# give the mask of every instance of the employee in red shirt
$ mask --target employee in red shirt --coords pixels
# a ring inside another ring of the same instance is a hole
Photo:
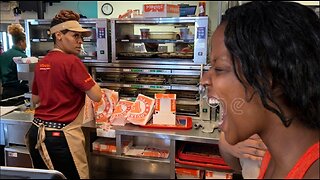
[[[102,96],[100,88],[87,71],[85,66],[77,56],[81,50],[82,38],[90,36],[91,32],[87,29],[83,29],[79,23],[79,15],[73,11],[67,10],[62,10],[52,19],[50,31],[54,42],[54,48],[36,65],[32,90],[32,99],[36,106],[33,123],[26,136],[26,139],[32,159],[35,168],[52,169],[60,171],[69,179],[88,179],[88,165],[85,153],[84,144],[84,136],[81,127],[83,120],[83,108],[86,94],[93,101],[99,102]]]

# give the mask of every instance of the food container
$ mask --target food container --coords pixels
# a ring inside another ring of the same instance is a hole
[[[141,39],[149,39],[149,30],[151,29],[140,29],[141,35]]]
[[[204,174],[203,170],[195,169],[183,168],[177,167],[175,168],[177,179],[203,179]]]
[[[168,39],[172,40],[176,39],[176,34],[177,36],[176,32],[150,32],[149,34],[149,38],[152,39]]]
[[[146,17],[179,17],[180,13],[180,10],[178,5],[170,4],[166,4],[162,3],[164,4],[144,4],[143,7],[143,16]]]
[[[145,45],[145,49],[146,47],[147,52],[158,52],[158,50],[159,44],[157,43],[144,43]]]
[[[188,39],[189,32],[189,28],[181,28],[180,31],[180,38],[184,40]]]

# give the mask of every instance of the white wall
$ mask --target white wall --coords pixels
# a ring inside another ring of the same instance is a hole
[[[118,18],[118,16],[124,13],[129,9],[136,10],[134,9],[139,9],[141,14],[143,9],[143,4],[168,3],[166,4],[185,4],[194,5],[198,6],[199,2],[200,1],[98,1],[97,7],[98,11],[98,18],[107,18],[109,19],[114,18]],[[209,17],[209,21],[210,27],[209,36],[214,31],[217,25],[218,15],[218,2],[216,1],[206,1],[206,12]],[[104,15],[101,10],[102,5],[107,2],[111,4],[112,5],[114,10],[112,14],[108,16]],[[221,8],[226,9],[226,1],[222,2],[223,7]],[[198,14],[198,7],[195,13],[197,16]]]
[[[44,14],[44,19],[51,19],[62,9],[68,9],[73,10],[80,14],[82,14],[88,17],[89,18],[97,18],[97,1],[60,1],[59,3],[55,3],[51,6],[50,7],[49,3],[45,3],[46,5],[46,11]],[[13,9],[18,6],[18,5],[17,1],[4,2],[0,1],[1,12],[0,13],[0,22],[3,23],[11,23],[17,21],[15,20],[24,19],[37,19],[37,12],[31,11],[22,12],[21,16],[15,17],[13,13]]]
[[[309,6],[319,6],[320,5],[320,1],[294,1],[292,2],[297,2],[304,5]]]
[[[98,18],[118,18],[118,16],[126,12],[127,12],[128,9],[132,9],[132,10],[137,9],[141,10],[140,11],[141,14],[143,9],[143,4],[154,4],[159,3],[176,4],[180,4],[182,3],[192,5],[198,5],[198,1],[98,1]],[[112,14],[109,16],[104,15],[101,11],[101,6],[106,2],[111,4],[112,5],[114,10]],[[198,11],[195,13],[198,14]]]

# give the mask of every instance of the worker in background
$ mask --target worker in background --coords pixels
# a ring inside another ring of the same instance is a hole
[[[24,58],[27,57],[25,53],[26,45],[26,36],[24,32],[24,28],[19,24],[13,24],[8,26],[8,32],[12,37],[13,44],[12,48],[5,52],[0,55],[0,72],[2,87],[3,87],[2,94],[2,100],[13,97],[21,95],[25,93],[29,92],[28,83],[27,81],[23,81],[18,79],[17,68],[17,64],[13,61],[13,57],[20,57]],[[22,103],[25,97],[20,97],[22,98],[13,99],[7,102],[6,105],[18,105]]]
[[[83,42],[83,37],[87,37],[91,35],[91,31],[87,29],[82,28],[79,22],[80,15],[70,10],[62,10],[51,20],[50,30],[54,43],[54,48],[40,61],[37,64],[34,71],[34,79],[32,89],[32,101],[36,106],[33,123],[26,135],[26,142],[32,159],[33,167],[40,169],[44,169],[57,170],[64,174],[68,179],[89,179],[89,170],[87,158],[85,150],[85,138],[81,128],[83,120],[85,100],[86,95],[93,101],[99,102],[102,96],[101,90],[99,86],[92,78],[78,56],[81,51],[81,46]]]

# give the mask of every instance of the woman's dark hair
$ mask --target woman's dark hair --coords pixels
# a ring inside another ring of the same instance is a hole
[[[19,24],[13,24],[9,25],[7,29],[8,29],[9,34],[11,34],[12,38],[12,40],[15,45],[21,41],[25,41],[26,40],[26,36],[24,32],[24,28]]]
[[[231,54],[234,67],[237,64],[240,70],[236,68],[235,72],[238,78],[244,85],[246,80],[249,85],[253,87],[259,95],[265,108],[278,115],[285,126],[288,127],[294,118],[299,118],[307,128],[320,129],[320,23],[319,18],[314,11],[307,7],[293,2],[251,2],[228,9],[222,19],[222,23],[226,23],[225,34],[225,45]],[[280,89],[287,106],[296,112],[295,117],[286,117],[282,110],[275,100],[274,89]],[[240,71],[244,73],[245,80],[241,80],[239,73]]]
[[[62,10],[52,19],[51,23],[50,28],[54,26],[64,22],[73,20],[78,21],[79,21],[80,17],[81,16],[77,13],[71,10]],[[56,40],[55,34],[52,34],[52,37],[55,44]],[[64,34],[68,32],[70,30],[62,30],[64,31],[60,31]]]

